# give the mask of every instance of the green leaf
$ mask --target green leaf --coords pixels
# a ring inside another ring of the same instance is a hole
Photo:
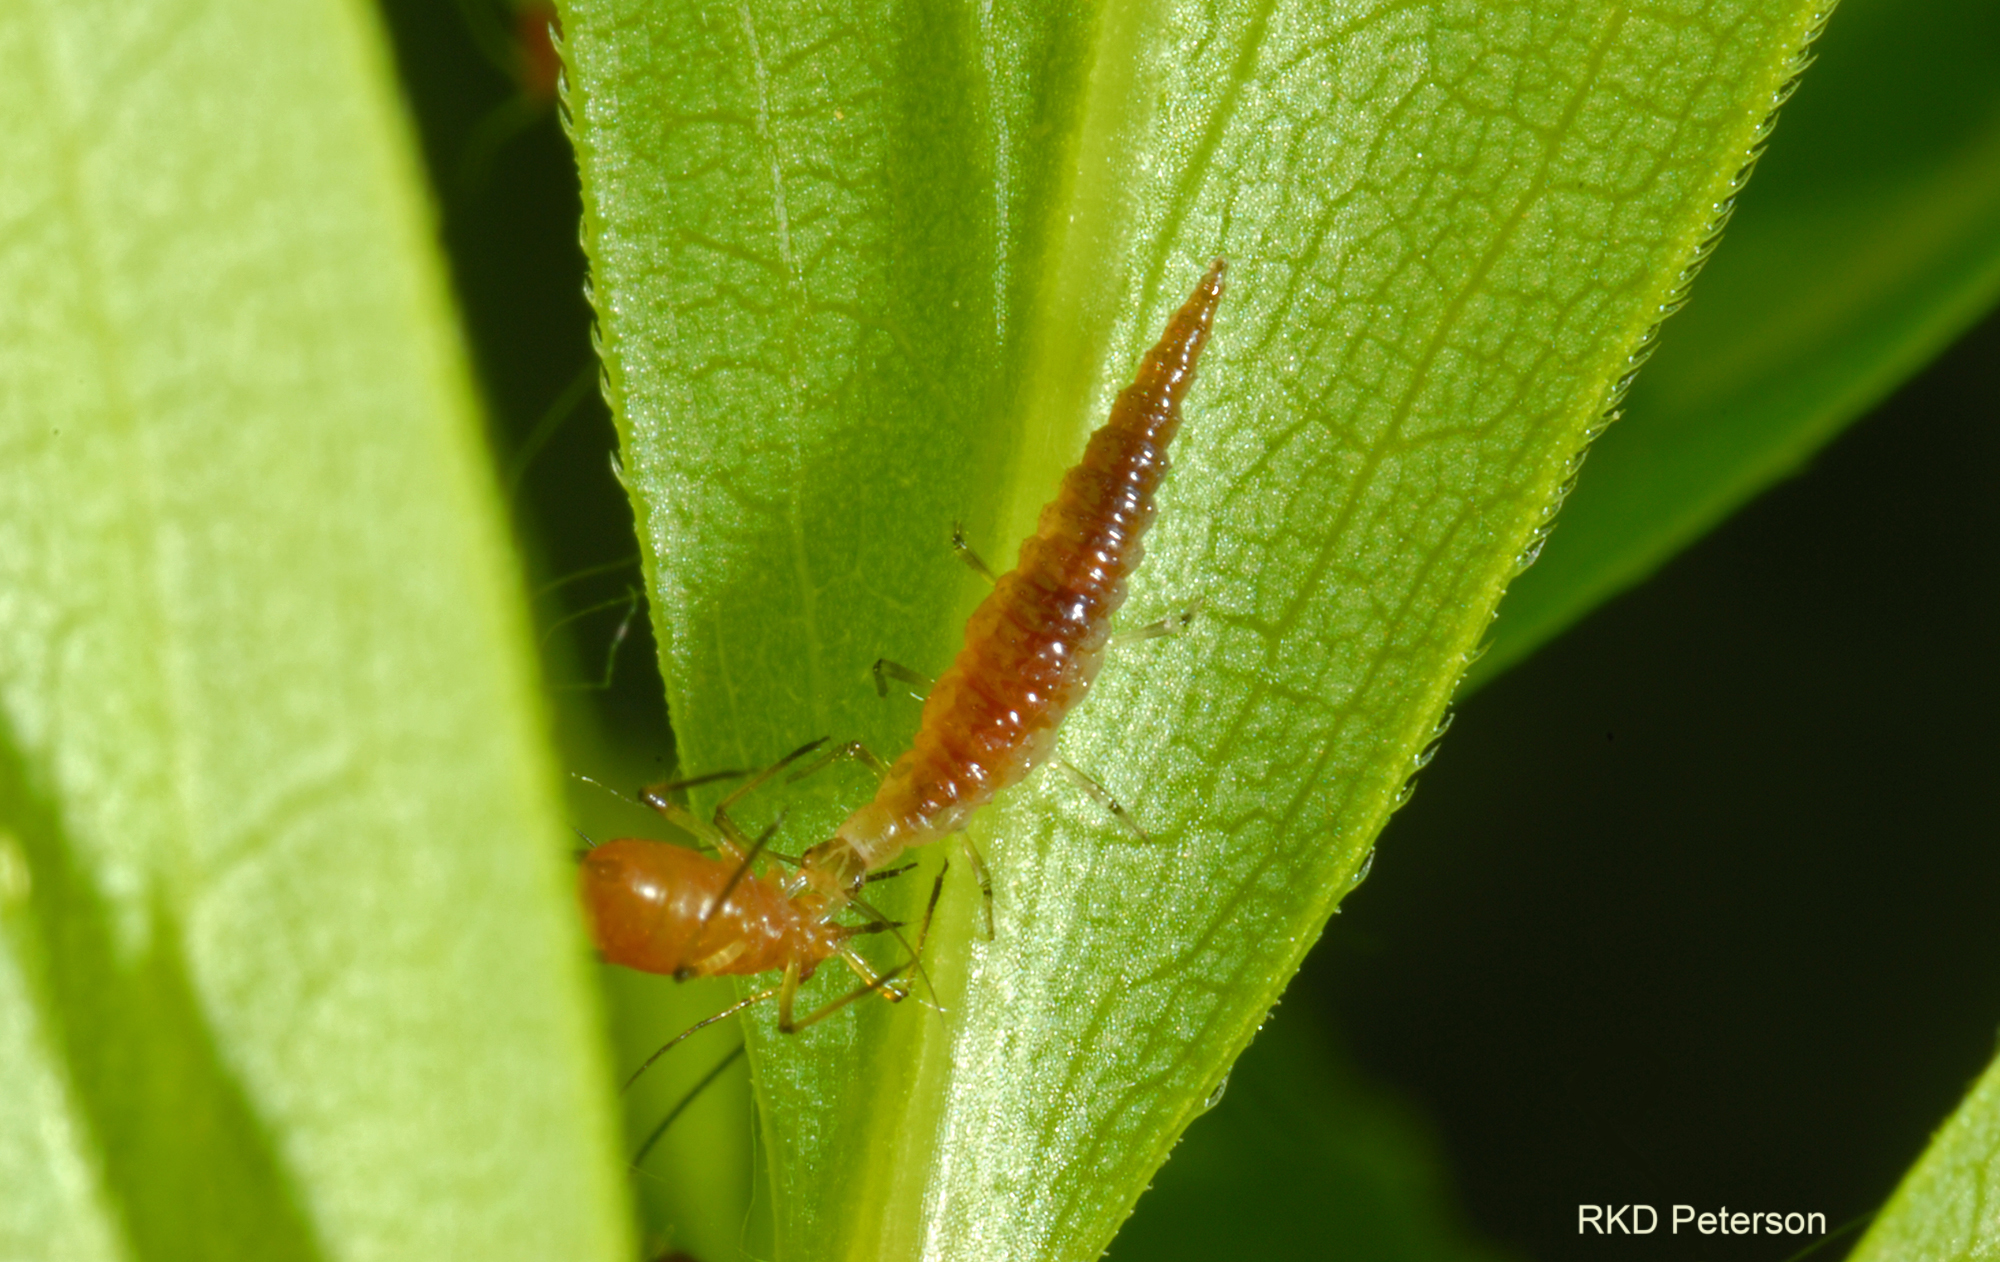
[[[0,1187],[0,1256],[27,1258],[622,1258],[630,1253],[595,1019],[520,604],[461,349],[374,12],[361,3],[154,2],[10,5],[0,16],[0,147],[0,444]]]
[[[767,5],[738,9],[578,0],[565,9],[570,95],[602,345],[646,562],[669,697],[688,769],[757,765],[822,734],[900,750],[916,712],[872,695],[869,663],[885,656],[932,674],[949,662],[980,587],[945,547],[953,520],[1002,562],[1208,257],[1229,257],[1233,277],[1130,607],[1132,623],[1207,601],[1190,634],[1122,652],[1064,731],[1064,752],[1128,803],[1154,839],[1139,843],[1064,779],[1037,777],[974,826],[997,879],[998,938],[977,935],[979,895],[961,871],[951,881],[924,963],[939,1008],[862,1003],[792,1039],[748,1022],[781,1254],[793,1257],[1095,1257],[1255,1028],[1356,873],[1422,755],[1503,588],[1532,550],[1584,445],[1713,224],[1820,16],[1811,4],[1497,4],[961,10]],[[753,825],[789,809],[782,845],[795,854],[867,794],[863,776],[832,773],[742,804]],[[913,916],[929,883],[919,877],[883,893]]]
[[[1686,315],[1678,317],[1631,395],[1626,417],[1592,449],[1589,468],[1538,565],[1509,590],[1491,651],[1471,674],[1474,686],[1495,676],[1593,607],[1644,577],[1772,482],[1795,472],[1811,454],[1933,356],[2000,298],[2000,77],[1992,72],[1992,50],[2000,41],[2000,9],[1984,0],[1845,0],[1805,92],[1786,110],[1777,145],[1760,169]]]
[[[2000,1255],[2000,1220],[1994,1209],[2000,1202],[2000,1060],[1985,1073],[1910,1172],[1852,1255],[1852,1262],[1968,1262]]]

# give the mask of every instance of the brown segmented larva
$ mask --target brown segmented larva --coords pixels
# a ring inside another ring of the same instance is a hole
[[[1051,758],[1059,727],[1099,673],[1129,578],[1138,566],[1186,396],[1223,292],[1224,261],[1217,258],[1174,317],[1040,517],[1037,530],[968,621],[963,650],[929,694],[913,746],[885,772],[875,796],[802,857],[798,870],[781,881],[748,870],[758,849],[727,818],[728,805],[818,744],[796,752],[724,801],[713,818],[722,839],[717,858],[659,841],[620,840],[595,848],[583,860],[582,893],[595,943],[610,963],[680,977],[786,970],[782,986],[745,1001],[781,995],[781,1030],[808,1024],[845,1000],[794,1023],[790,1004],[798,983],[827,959],[839,956],[865,980],[861,992],[901,993],[868,969],[846,943],[859,929],[834,925],[834,918],[858,901],[859,887],[909,848],[958,832],[973,812]],[[683,824],[694,822],[656,785],[643,799]]]
[[[855,812],[829,839],[806,852],[800,880],[833,900],[867,873],[892,862],[904,850],[959,831],[971,813],[1050,758],[1061,722],[1085,694],[1102,666],[1114,616],[1126,598],[1126,582],[1144,557],[1142,538],[1156,514],[1155,496],[1168,467],[1167,450],[1181,424],[1181,409],[1223,292],[1224,261],[1217,258],[1166,328],[1052,500],[1042,511],[1036,533],[1023,543],[1016,568],[1002,576],[968,621],[964,649],[929,694],[913,745],[889,770],[872,801]]]

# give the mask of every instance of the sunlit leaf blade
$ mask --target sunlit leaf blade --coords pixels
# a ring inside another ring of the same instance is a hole
[[[868,1002],[789,1040],[750,1021],[781,1253],[798,1258],[1094,1258],[1288,978],[1393,809],[1504,586],[1529,555],[1572,465],[1713,224],[1819,16],[1811,4],[1112,7],[1100,13],[794,7],[674,8],[585,0],[565,9],[572,109],[603,348],[647,563],[675,727],[689,768],[754,765],[822,734],[900,749],[915,710],[873,697],[867,669],[881,655],[933,673],[949,661],[979,583],[948,555],[950,522],[1003,562],[1208,257],[1228,256],[1233,279],[1129,612],[1136,623],[1204,598],[1192,632],[1122,653],[1065,732],[1065,752],[1127,800],[1154,839],[1140,843],[1065,780],[1041,777],[974,827],[998,877],[998,939],[977,938],[977,895],[960,870],[924,961],[944,1014]],[[835,774],[743,804],[753,823],[788,805],[791,853],[866,792],[860,777]],[[882,896],[910,913],[927,882],[907,878]]]
[[[2000,1256],[2000,1061],[1986,1072],[1917,1162],[1852,1255],[1852,1262],[1966,1262]]]
[[[1808,88],[1786,109],[1782,129],[1687,312],[1676,319],[1631,395],[1625,418],[1603,437],[1540,562],[1509,591],[1490,653],[1472,671],[1471,684],[1494,676],[1609,596],[1639,580],[1772,481],[1794,472],[1811,454],[1944,346],[2000,297],[2000,77],[1992,73],[1993,48],[2000,47],[2000,9],[1984,0],[1847,0],[1819,53]]]
[[[10,5],[0,15],[0,148],[0,799],[0,1257],[69,1259],[623,1258],[629,1251],[594,1017],[524,629],[457,334],[372,8],[360,3],[155,2]]]

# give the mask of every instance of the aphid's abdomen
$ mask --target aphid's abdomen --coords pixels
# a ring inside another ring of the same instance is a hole
[[[1222,287],[1223,263],[1217,260],[1145,358],[1133,384],[1118,396],[1107,423],[1093,434],[1082,460],[1066,474],[1056,497],[1040,515],[1037,532],[1023,544],[1018,562],[968,620],[964,647],[926,701],[919,733],[871,802],[844,824],[832,844],[852,851],[841,869],[878,867],[904,849],[961,828],[967,815],[1051,756],[1060,724],[1083,696],[1101,666],[1113,616],[1125,600],[1127,581],[1143,558],[1142,536],[1155,517],[1155,496],[1168,467],[1166,451],[1180,425],[1180,407],[1209,334]]]
[[[680,846],[626,838],[599,845],[583,856],[578,883],[594,943],[607,961],[630,968],[667,975],[753,974],[784,967],[796,957],[809,968],[831,953],[833,946],[825,929],[763,880],[747,874],[737,882],[726,903],[709,916],[709,909],[738,866]]]

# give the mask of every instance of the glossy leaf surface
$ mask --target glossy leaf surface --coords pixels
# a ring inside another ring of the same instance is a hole
[[[670,12],[605,0],[566,7],[572,111],[603,344],[685,765],[754,766],[822,734],[899,750],[916,714],[873,696],[868,666],[882,655],[932,674],[949,661],[978,587],[945,547],[953,520],[1002,564],[1159,327],[1211,255],[1232,260],[1232,284],[1129,612],[1135,623],[1205,600],[1191,633],[1121,654],[1065,731],[1064,751],[1126,800],[1153,838],[1139,843],[1066,781],[1040,776],[974,827],[997,876],[998,937],[980,939],[977,892],[958,874],[924,960],[940,1013],[869,1002],[790,1040],[750,1023],[781,1252],[794,1257],[1094,1257],[1245,1042],[1355,873],[1427,746],[1503,587],[1529,556],[1572,466],[1703,241],[1820,15],[1809,5],[1114,6],[1101,11],[687,6]],[[789,809],[785,849],[807,844],[867,792],[861,777],[836,772],[743,805],[751,824]],[[926,882],[908,877],[883,897],[913,913]]]

